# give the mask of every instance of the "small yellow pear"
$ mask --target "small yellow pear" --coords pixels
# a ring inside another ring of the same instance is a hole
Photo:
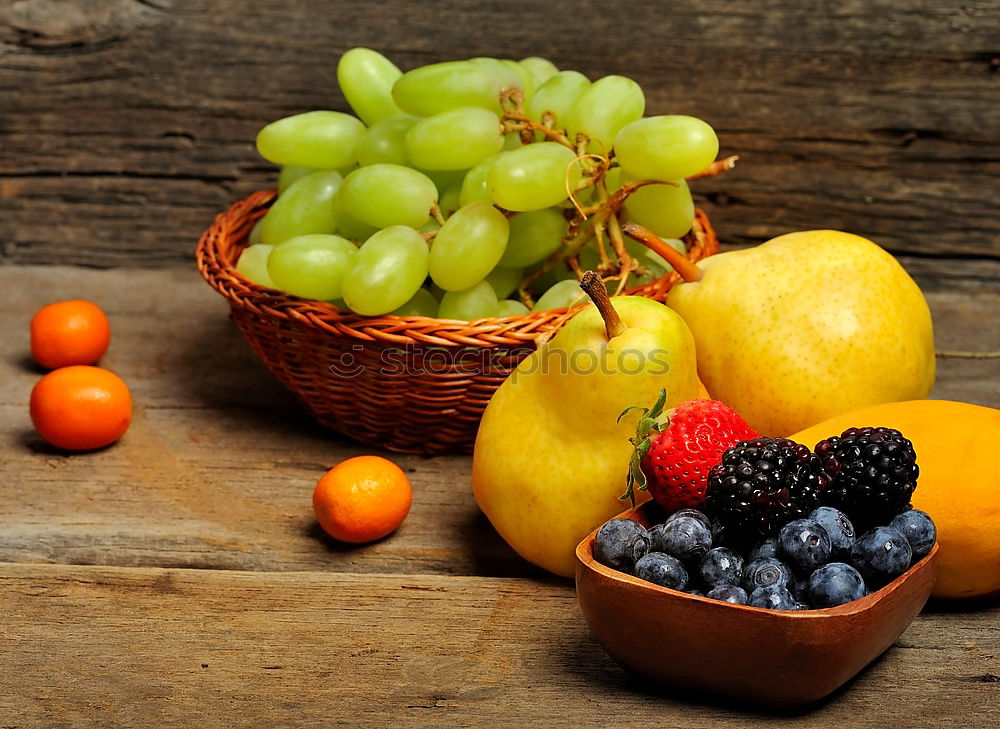
[[[501,536],[525,559],[558,575],[570,577],[575,571],[574,552],[578,542],[597,526],[626,507],[619,499],[624,491],[638,412],[617,419],[627,407],[653,405],[661,389],[666,389],[668,408],[703,395],[703,388],[697,376],[694,341],[688,328],[675,312],[656,301],[639,297],[608,298],[600,278],[588,291],[602,309],[591,306],[581,311],[550,341],[524,360],[494,394],[480,424],[473,457],[473,489],[477,502]]]

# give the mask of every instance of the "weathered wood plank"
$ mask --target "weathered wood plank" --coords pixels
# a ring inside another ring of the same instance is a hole
[[[273,183],[273,172],[254,153],[250,143],[258,126],[278,116],[316,107],[344,108],[332,71],[340,53],[354,45],[377,46],[405,67],[443,59],[488,54],[519,56],[539,53],[589,74],[627,73],[645,86],[650,113],[695,113],[718,127],[725,152],[743,153],[743,164],[733,174],[697,185],[725,240],[744,244],[794,229],[832,227],[869,235],[896,252],[997,258],[1000,253],[1000,221],[995,212],[995,192],[1000,182],[1000,85],[998,81],[1000,10],[991,2],[854,0],[838,3],[763,2],[734,5],[726,0],[630,3],[619,7],[597,2],[416,3],[394,0],[385,3],[209,2],[202,0],[51,2],[0,1],[0,148],[0,261],[160,265],[187,258],[200,229],[238,196]]]
[[[570,586],[531,580],[385,575],[260,574],[210,571],[0,565],[0,610],[4,615],[4,660],[0,662],[0,723],[20,729],[113,726],[355,726],[568,727],[591,726],[716,728],[771,724],[777,717],[788,727],[988,727],[999,722],[1000,610],[920,616],[889,652],[827,703],[809,712],[769,712],[639,684],[613,664],[588,633]]]
[[[226,316],[226,304],[189,269],[95,271],[76,267],[1,267],[0,336],[0,468],[5,475],[0,492],[0,561],[176,566],[237,569],[517,575],[534,573],[502,543],[478,511],[469,491],[470,459],[463,457],[392,457],[410,472],[416,494],[412,513],[396,535],[377,544],[353,549],[337,547],[316,529],[310,505],[311,488],[325,469],[364,450],[309,423],[292,399],[255,360]],[[112,346],[103,364],[125,377],[138,403],[133,427],[120,444],[98,453],[70,456],[50,452],[31,431],[26,400],[39,373],[27,362],[27,323],[35,310],[52,299],[86,297],[105,307],[113,326]],[[939,346],[950,349],[1000,350],[1000,331],[990,323],[1000,304],[1000,293],[940,291],[928,295],[937,323]],[[941,360],[936,396],[1000,406],[1000,361]]]

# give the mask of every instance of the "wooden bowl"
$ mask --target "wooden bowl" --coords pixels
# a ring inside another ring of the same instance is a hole
[[[925,605],[936,579],[938,546],[889,585],[857,601],[833,608],[803,611],[777,611],[731,604],[662,587],[599,564],[591,554],[596,530],[578,544],[576,578],[578,601],[591,631],[614,660],[627,669],[645,678],[707,693],[739,698],[762,704],[786,706],[807,704],[831,694],[891,646]],[[619,515],[649,526],[656,521],[657,505],[651,502]]]

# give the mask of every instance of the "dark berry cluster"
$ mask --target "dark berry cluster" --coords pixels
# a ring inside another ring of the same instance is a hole
[[[721,460],[709,473],[705,507],[720,527],[723,541],[735,545],[745,546],[773,534],[789,521],[803,517],[820,505],[820,494],[828,485],[830,478],[823,470],[821,460],[805,446],[786,439],[758,438],[744,441],[728,449]]]
[[[822,496],[823,503],[845,512],[856,522],[863,525],[882,524],[906,509],[917,484],[919,472],[912,443],[897,430],[883,427],[848,428],[841,436],[826,439],[816,445],[815,452],[822,461],[823,469],[832,477]]]
[[[731,446],[709,473],[704,512],[684,508],[648,530],[627,519],[613,519],[599,529],[594,547],[595,558],[603,564],[663,586],[734,603],[784,610],[832,607],[853,601],[890,582],[931,551],[937,532],[929,515],[908,507],[919,473],[912,443],[898,431],[888,428],[852,428],[818,443],[814,451],[791,440],[760,437]],[[867,531],[856,537],[855,524]]]
[[[690,509],[679,510],[648,530],[633,520],[618,518],[610,520],[598,530],[593,547],[594,558],[605,565],[664,587],[735,604],[782,610],[800,610],[832,607],[856,600],[896,578],[932,549],[937,533],[928,514],[913,509],[896,515],[888,525],[875,527],[857,539],[849,516],[827,505],[783,525],[776,535],[754,545],[748,552],[717,545],[711,522],[703,513]]]

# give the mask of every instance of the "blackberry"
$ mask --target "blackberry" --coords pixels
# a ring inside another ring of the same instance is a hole
[[[863,528],[875,525],[883,525],[907,508],[916,486],[919,472],[912,443],[897,430],[883,427],[848,428],[838,437],[832,437],[817,443],[815,451],[822,461],[823,469],[831,477],[831,483],[821,496],[824,505],[835,507],[846,513],[853,522]]]
[[[829,481],[829,476],[823,471],[820,459],[805,446],[790,440],[761,437],[739,443],[726,451],[720,463],[709,472],[705,510],[721,527],[720,541],[729,545],[748,546],[776,533],[789,521],[805,517],[819,505],[819,495]]]

